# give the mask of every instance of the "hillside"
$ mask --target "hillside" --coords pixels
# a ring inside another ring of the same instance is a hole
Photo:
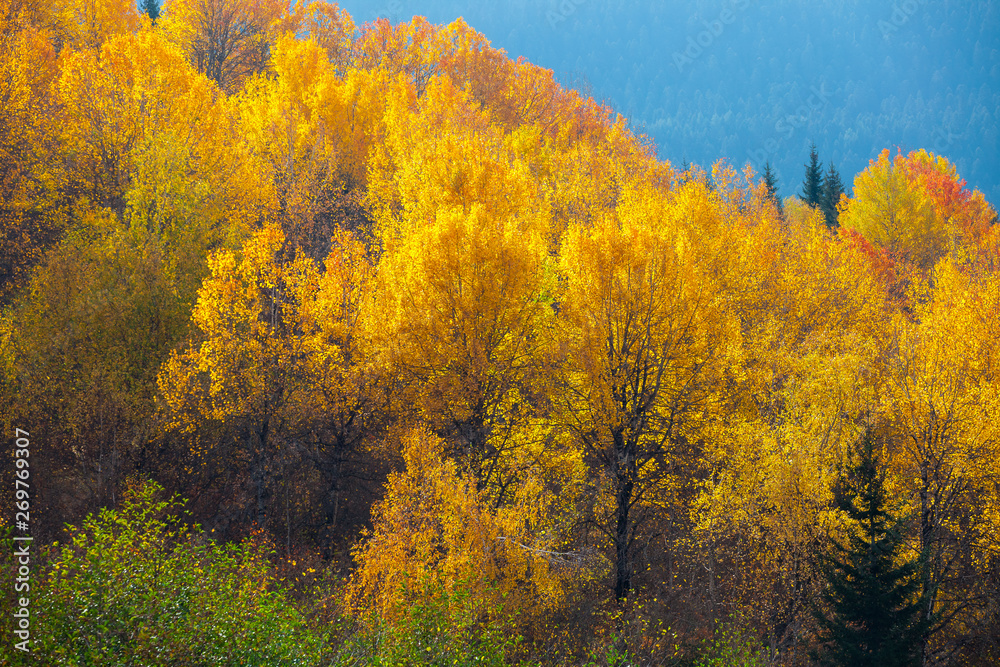
[[[775,187],[774,174],[736,168],[721,153],[690,166],[663,157],[616,109],[559,82],[550,69],[507,54],[466,21],[435,24],[420,16],[365,22],[334,4],[177,0],[139,10],[121,0],[0,0],[0,304],[0,404],[9,441],[1,500],[3,665],[798,665],[834,663],[996,665],[1000,568],[1000,230],[995,209],[946,151],[925,143],[900,151],[887,140],[856,171],[830,170],[820,149],[787,158],[809,163],[801,198]]]

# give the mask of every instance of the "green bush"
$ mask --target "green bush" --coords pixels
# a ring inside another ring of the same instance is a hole
[[[695,661],[695,667],[765,667],[768,663],[763,646],[735,622],[725,623],[719,622],[716,626],[713,638],[703,646],[700,657]]]
[[[416,665],[439,667],[505,667],[506,657],[520,643],[520,638],[510,631],[510,624],[504,623],[499,610],[482,610],[461,583],[449,591],[436,582],[421,583],[421,593],[411,597],[415,600],[401,620],[391,625],[373,616],[342,648],[335,664],[344,667],[356,665],[368,667],[402,667]]]
[[[130,490],[119,510],[104,509],[88,517],[79,528],[70,527],[70,541],[57,547],[37,576],[39,588],[34,591],[31,611],[35,623],[30,658],[14,656],[25,664],[71,665],[78,666],[184,666],[191,665],[292,666],[319,665],[324,647],[323,639],[306,627],[303,617],[274,581],[265,549],[251,542],[220,547],[198,530],[188,529],[171,513],[180,503],[155,499],[162,489],[150,482]]]

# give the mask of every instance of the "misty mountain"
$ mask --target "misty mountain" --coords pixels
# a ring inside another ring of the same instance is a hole
[[[654,142],[661,157],[679,165],[685,160],[708,167],[721,156],[740,167],[748,161],[760,172],[769,159],[779,176],[779,192],[786,197],[799,191],[810,142],[815,142],[824,165],[832,161],[849,182],[884,148],[908,150],[923,148],[948,157],[971,186],[979,189],[995,204],[1000,198],[1000,7],[988,1],[931,3],[926,0],[874,3],[851,0],[817,3],[799,1],[709,0],[637,3],[593,0],[460,2],[453,0],[393,0],[378,3],[349,0],[340,4],[360,23],[382,16],[396,22],[421,14],[435,23],[447,23],[460,16],[498,47],[553,71],[562,83],[588,92],[612,106]]]

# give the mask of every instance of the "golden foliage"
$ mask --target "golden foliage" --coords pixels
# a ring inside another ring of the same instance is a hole
[[[288,25],[289,3],[272,0],[257,0],[248,3],[235,0],[170,0],[164,4],[158,27],[181,51],[194,67],[226,92],[236,92],[250,75],[263,71],[267,67],[269,47],[284,30],[294,26]]]
[[[996,214],[978,191],[969,192],[953,166],[945,159],[922,150],[911,152],[906,158],[899,153],[891,162],[887,148],[855,180],[853,198],[844,198],[839,206],[841,226],[857,230],[869,241],[886,249],[891,256],[901,258],[926,272],[947,253],[963,247],[974,248],[981,241]]]
[[[753,173],[724,164],[678,174],[608,109],[559,86],[550,71],[508,57],[462,21],[439,27],[418,16],[396,26],[382,19],[359,27],[336,4],[171,0],[155,28],[123,2],[0,0],[0,251],[5,309],[0,335],[0,399],[15,417],[38,421],[58,443],[59,469],[113,492],[123,456],[181,445],[183,457],[163,464],[180,484],[227,482],[256,492],[256,521],[274,528],[273,489],[285,489],[286,547],[291,551],[290,513],[315,513],[304,498],[321,497],[327,525],[336,521],[338,499],[359,489],[343,470],[349,460],[380,483],[372,454],[401,458],[358,548],[349,605],[397,624],[431,591],[462,592],[485,617],[499,609],[533,619],[568,611],[575,587],[612,563],[615,597],[647,598],[682,584],[656,581],[655,572],[697,571],[681,595],[694,607],[739,610],[792,643],[807,635],[803,610],[817,579],[811,555],[844,526],[830,491],[861,433],[870,429],[884,448],[891,502],[918,517],[907,536],[911,549],[931,554],[924,585],[956,619],[940,636],[961,634],[986,618],[976,600],[989,600],[1000,526],[997,342],[1000,337],[1000,238],[994,210],[945,158],[922,151],[874,159],[840,203],[840,232],[832,235],[819,214],[792,198],[780,217]]]
[[[514,501],[498,509],[477,491],[475,481],[461,474],[455,463],[444,455],[444,442],[424,429],[414,429],[405,435],[403,445],[405,469],[388,477],[385,499],[373,510],[374,526],[355,554],[359,565],[348,592],[350,604],[357,610],[373,609],[388,623],[398,622],[432,582],[449,591],[467,589],[481,614],[498,609],[524,614],[537,614],[560,603],[567,585],[564,574],[586,574],[566,561],[575,554],[557,551],[559,545],[536,526],[547,521],[545,503],[538,500],[532,478],[522,480]]]

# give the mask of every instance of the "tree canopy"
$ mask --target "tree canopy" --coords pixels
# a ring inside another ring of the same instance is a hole
[[[438,26],[423,18],[358,23],[336,4],[170,0],[155,21],[128,2],[0,0],[0,250],[4,258],[0,331],[0,400],[5,428],[30,433],[31,448],[14,446],[8,480],[32,481],[0,500],[5,577],[15,573],[12,517],[29,509],[36,557],[32,578],[32,639],[61,665],[113,654],[125,664],[449,664],[718,664],[723,660],[801,665],[825,640],[871,642],[871,591],[885,592],[896,628],[919,628],[918,650],[928,664],[988,664],[996,655],[1000,518],[1000,408],[996,359],[1000,328],[1000,242],[995,210],[945,156],[925,150],[876,155],[847,194],[831,161],[824,177],[814,146],[803,196],[778,201],[775,171],[726,163],[675,169],[613,109],[558,84],[552,72],[502,52],[462,20]],[[877,462],[858,463],[858,442],[878,442]],[[837,591],[818,618],[811,610],[828,585]],[[187,498],[183,516],[160,493]]]

